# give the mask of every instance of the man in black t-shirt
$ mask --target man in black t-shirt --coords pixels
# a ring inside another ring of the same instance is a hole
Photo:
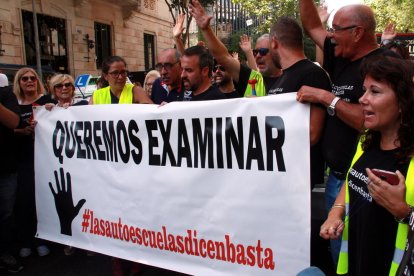
[[[184,100],[194,101],[226,99],[225,95],[219,91],[217,87],[212,85],[210,79],[212,72],[213,62],[213,58],[205,47],[201,46],[193,46],[185,50],[181,59],[182,72],[181,76],[184,87],[186,91],[190,91],[192,92],[185,95]]]
[[[5,268],[10,272],[18,272],[23,268],[12,255],[10,255],[12,235],[12,222],[11,222],[17,190],[17,168],[16,151],[14,133],[13,129],[19,125],[20,118],[18,114],[20,113],[18,103],[16,97],[12,91],[12,86],[0,87],[0,266]]]
[[[175,49],[166,49],[159,53],[158,58],[158,62],[155,67],[161,73],[161,77],[155,80],[153,84],[151,97],[152,101],[156,104],[160,104],[163,102],[170,102],[179,100],[182,98],[181,87],[182,86],[181,79],[181,71],[180,60],[181,54]]]
[[[237,98],[241,96],[239,94],[236,90],[232,79],[229,73],[225,69],[222,65],[218,64],[217,63],[214,67],[213,74],[213,79],[219,90],[221,92],[227,97],[225,98]]]
[[[286,17],[280,17],[272,27],[270,35],[271,39],[270,52],[275,63],[282,68],[283,73],[268,91],[268,95],[275,95],[285,93],[297,92],[303,86],[308,85],[324,89],[330,89],[331,84],[328,76],[324,70],[307,59],[304,53],[302,29],[294,19]],[[325,118],[325,111],[322,106],[315,104],[311,104],[310,127],[311,163],[311,181],[312,187],[316,184],[323,183],[324,171],[324,166],[319,141],[321,136]]]
[[[328,89],[317,89],[311,86],[303,87],[298,93],[298,100],[305,102],[318,103],[327,108],[327,120],[322,139],[322,148],[325,161],[331,170],[327,181],[325,194],[326,208],[330,209],[336,198],[344,181],[356,147],[358,134],[363,124],[363,112],[357,100],[363,95],[363,81],[360,71],[360,65],[364,58],[371,55],[384,54],[385,50],[378,48],[375,35],[376,24],[373,12],[367,5],[354,5],[346,6],[338,10],[333,19],[331,28],[327,32],[321,23],[313,0],[300,0],[300,12],[303,27],[313,40],[324,52],[324,67],[330,75],[332,82],[332,92]],[[331,252],[336,263],[339,253],[340,241],[331,241]]]

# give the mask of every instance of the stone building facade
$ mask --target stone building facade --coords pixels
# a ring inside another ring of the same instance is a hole
[[[162,49],[173,47],[172,32],[172,19],[164,0],[35,0],[42,65],[47,65],[55,71],[68,73],[74,76],[86,73],[95,75],[100,74],[100,63],[107,55],[118,55],[124,57],[127,62],[129,71],[143,71],[153,68],[156,61],[156,53]],[[1,0],[0,11],[0,64],[36,65],[35,59],[36,55],[33,24],[32,0]]]

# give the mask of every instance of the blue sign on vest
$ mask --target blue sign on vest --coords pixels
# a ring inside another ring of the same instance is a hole
[[[85,87],[87,86],[90,75],[88,74],[82,74],[84,75],[80,75],[76,78],[75,82],[75,86],[78,87]]]

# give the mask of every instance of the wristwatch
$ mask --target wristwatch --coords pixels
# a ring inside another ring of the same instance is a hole
[[[331,116],[335,116],[335,107],[337,103],[340,99],[339,97],[335,97],[331,103],[327,108],[327,113]]]
[[[408,205],[409,209],[409,211],[407,215],[403,218],[395,218],[395,220],[399,223],[409,224],[411,216],[413,215],[414,211],[414,207],[410,205]]]

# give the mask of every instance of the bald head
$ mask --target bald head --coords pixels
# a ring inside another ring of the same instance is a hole
[[[367,33],[376,35],[375,34],[376,24],[374,13],[372,9],[368,6],[361,4],[356,4],[352,5],[349,5],[345,6],[338,10],[337,14],[348,18],[353,24],[364,27],[364,28],[367,32]]]

